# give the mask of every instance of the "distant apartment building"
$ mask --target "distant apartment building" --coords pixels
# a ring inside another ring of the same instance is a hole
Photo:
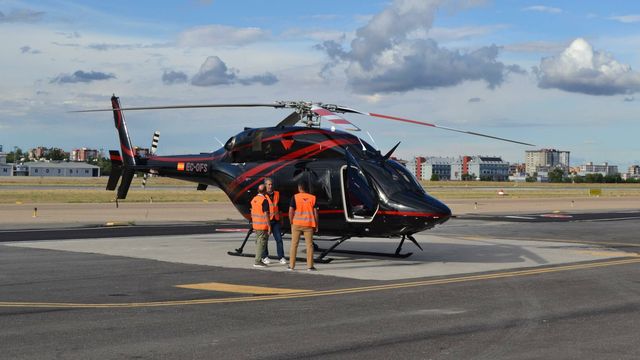
[[[75,149],[71,151],[69,159],[70,161],[83,162],[98,158],[99,154],[98,150],[85,148],[84,147],[79,149]]]
[[[440,180],[449,180],[451,177],[451,167],[454,160],[453,158],[434,157],[415,157],[406,164],[407,169],[419,180],[430,180],[436,174]]]
[[[435,175],[440,180],[451,180],[451,175],[452,163],[454,162],[454,158],[434,157],[428,157],[425,162],[422,174],[423,178],[427,180],[431,180]]]
[[[604,176],[610,175],[614,175],[618,174],[618,169],[617,165],[610,165],[606,162],[602,164],[593,164],[593,162],[588,162],[588,163],[581,165],[579,170],[578,175],[583,176],[589,174],[601,174]]]
[[[508,179],[510,172],[510,165],[500,157],[496,156],[487,156],[477,155],[475,156],[464,156],[460,157],[452,164],[451,177],[452,180],[462,180],[463,177],[467,178],[468,177],[477,180],[483,180],[504,181]]]
[[[622,174],[622,178],[625,180],[632,179],[640,179],[640,166],[638,165],[630,165],[627,172],[628,173]]]
[[[526,167],[525,163],[513,163],[509,165],[509,174],[512,176],[520,176],[520,175],[524,176],[526,173]]]
[[[30,150],[28,154],[28,158],[31,159],[39,159],[45,157],[49,151],[49,149],[45,147],[41,146],[39,146],[35,148]]]
[[[559,167],[563,169],[567,174],[570,164],[570,151],[561,151],[554,149],[541,149],[539,150],[529,150],[525,151],[525,163],[527,175],[532,176],[536,173],[542,172],[547,173],[554,168]]]
[[[422,174],[424,170],[424,165],[423,165],[427,158],[418,156],[413,158],[407,162],[406,166],[409,171],[410,172],[419,180],[423,180],[423,178]]]

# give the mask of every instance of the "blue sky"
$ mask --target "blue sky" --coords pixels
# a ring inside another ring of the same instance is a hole
[[[186,1],[167,3],[147,1],[10,1],[0,1],[0,43],[4,51],[0,59],[0,143],[6,148],[39,146],[117,148],[117,139],[109,113],[73,115],[68,110],[108,107],[111,93],[119,95],[124,106],[298,100],[336,103],[370,112],[407,117],[451,127],[529,142],[545,147],[571,151],[572,166],[587,161],[615,163],[623,167],[640,162],[640,122],[640,2],[476,0],[314,1]],[[160,154],[210,151],[245,126],[270,126],[288,114],[272,109],[226,109],[127,113],[127,117],[134,144],[148,147],[153,130],[161,130]],[[472,136],[354,116],[347,117],[370,134],[383,152],[402,140],[397,153],[403,157],[414,156],[502,155],[508,162],[524,161],[525,147]]]

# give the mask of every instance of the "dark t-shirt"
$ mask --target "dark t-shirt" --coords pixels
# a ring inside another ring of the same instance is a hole
[[[262,209],[264,212],[268,212],[269,210],[269,204],[266,198],[266,197],[263,196]]]

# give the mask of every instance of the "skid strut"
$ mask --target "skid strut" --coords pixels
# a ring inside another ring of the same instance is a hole
[[[315,249],[323,252],[313,261],[320,263],[328,263],[333,260],[329,258],[325,259],[325,256],[329,253],[333,251],[338,246],[348,239],[350,238],[348,237],[341,237],[336,240],[332,246],[327,249],[322,249],[319,247],[314,243],[314,249]]]
[[[412,252],[406,253],[401,253],[402,247],[406,239],[410,240],[413,243],[421,250],[423,251],[422,247],[412,235],[402,235],[400,242],[394,253],[388,253],[348,250],[336,250],[337,247],[350,238],[351,237],[341,237],[336,239],[332,239],[334,242],[329,248],[325,249],[319,247],[314,240],[313,245],[314,251],[321,251],[320,255],[316,257],[314,261],[318,263],[330,263],[333,259],[325,257],[330,253],[336,253],[356,255],[372,256],[398,258],[406,258],[412,255]],[[255,257],[255,254],[245,253],[242,251],[253,231],[253,229],[249,229],[243,241],[241,246],[233,251],[229,251],[227,255],[247,257]],[[307,258],[297,258],[297,260],[303,261]],[[275,259],[275,257],[270,256],[270,258]]]
[[[240,247],[236,249],[234,250],[236,251],[228,251],[227,254],[232,256],[249,257],[255,257],[255,254],[249,253],[244,253],[243,250],[248,240],[253,232],[253,228],[250,228],[247,232],[247,233]],[[302,258],[298,257],[295,259],[298,261],[306,261],[306,258]],[[280,259],[275,256],[269,256],[270,259],[278,260]],[[329,260],[324,262],[327,263],[331,261],[333,259],[327,259]],[[285,255],[285,259],[290,260],[290,258],[286,256]]]
[[[400,243],[396,249],[395,253],[370,252],[368,251],[344,250],[336,250],[335,248],[341,244],[349,238],[338,238],[335,242],[331,247],[327,249],[317,248],[318,251],[323,251],[316,261],[321,262],[323,261],[325,256],[331,252],[335,253],[356,255],[373,256],[381,257],[402,258],[406,258],[412,255],[412,252],[406,253],[401,253],[402,247],[406,239],[408,239],[416,245],[420,250],[424,250],[417,242],[415,238],[411,235],[403,235],[401,239]]]

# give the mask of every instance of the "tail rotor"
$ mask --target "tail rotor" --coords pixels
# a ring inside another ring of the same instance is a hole
[[[152,142],[150,150],[150,156],[154,156],[156,153],[160,135],[160,131],[155,131],[152,140]],[[142,188],[145,189],[147,180],[152,175],[149,173],[144,173],[142,183]]]

